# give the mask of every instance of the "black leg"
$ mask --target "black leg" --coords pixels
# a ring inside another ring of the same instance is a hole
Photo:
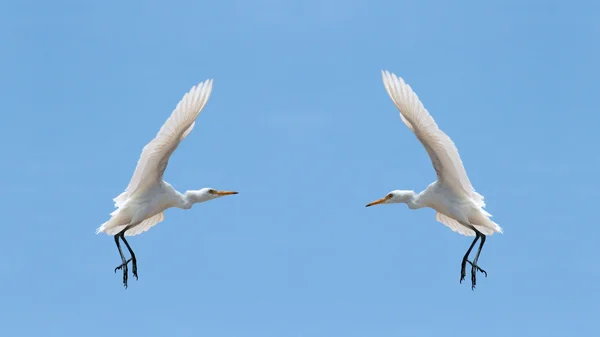
[[[472,269],[471,268],[472,289],[474,290],[476,283],[476,271],[480,271],[481,272],[487,277],[487,272],[481,268],[477,265],[479,256],[480,256],[481,251],[486,239],[486,236],[480,233],[481,239],[475,258],[472,263],[468,261],[471,265]]]
[[[131,256],[132,266],[132,274],[136,277],[136,281],[138,279],[137,270],[137,261],[135,255],[133,251],[128,243],[125,238],[124,231],[123,232],[122,236],[121,234],[121,239],[125,244]]]
[[[122,260],[122,264],[115,268],[115,274],[118,269],[123,269],[123,283],[125,287],[126,289],[127,287],[127,281],[128,275],[127,277],[128,270],[127,265],[129,261],[130,260],[126,260],[124,255],[120,246],[119,239],[121,233],[118,234],[114,236],[115,242],[117,246]]]
[[[466,273],[466,264],[468,261],[468,257],[474,246],[478,240],[480,236],[480,233],[473,226],[472,228],[475,232],[476,236],[475,238],[468,249],[462,260],[461,267],[461,273],[460,284],[465,279]]]
[[[115,272],[120,269],[123,269],[123,283],[126,289],[127,288],[128,272],[128,268],[127,266],[130,261],[132,261],[133,267],[133,275],[137,278],[137,262],[134,254],[130,246],[124,237],[125,232],[131,227],[127,225],[127,227],[114,236],[116,244],[119,250],[120,255],[123,263],[115,268]],[[126,260],[122,251],[119,243],[119,239],[123,240],[127,247],[132,257]]]

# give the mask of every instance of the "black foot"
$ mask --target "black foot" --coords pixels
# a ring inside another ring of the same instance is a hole
[[[461,265],[461,275],[459,283],[463,284],[462,283],[462,281],[464,281],[466,274],[466,259]]]
[[[128,271],[128,269],[127,264],[131,261],[131,257],[130,259],[115,268],[115,274],[117,270],[122,269],[123,271],[123,283],[125,288],[127,289]]]
[[[122,266],[123,272],[123,283],[125,288],[127,289],[128,271],[127,263],[126,263]]]
[[[137,281],[138,280],[137,269],[137,263],[136,259],[133,259],[132,262],[132,273],[134,277],[135,277]]]
[[[471,272],[472,290],[474,290],[476,285],[476,272],[478,271],[482,272],[487,278],[487,272],[471,262],[472,261],[467,261],[472,267]]]
[[[125,267],[126,268],[128,263],[133,260],[131,259],[131,257],[130,259],[115,268],[114,272],[116,273],[116,271],[121,269]]]
[[[473,265],[473,263],[472,262],[467,260],[468,263],[474,268],[478,271],[484,274],[484,275],[487,279],[487,272],[478,266],[477,265]]]

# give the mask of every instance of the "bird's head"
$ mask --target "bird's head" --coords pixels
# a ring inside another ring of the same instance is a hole
[[[366,207],[381,204],[403,203],[407,203],[413,199],[415,195],[415,192],[410,190],[395,190],[390,192],[384,197],[374,201],[366,205]]]
[[[211,188],[204,188],[194,191],[187,191],[185,195],[191,196],[191,198],[195,203],[208,201],[214,199],[224,196],[238,194],[238,192],[232,191],[228,191],[218,190]]]

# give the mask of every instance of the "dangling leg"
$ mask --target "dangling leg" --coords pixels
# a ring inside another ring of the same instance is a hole
[[[487,272],[481,268],[477,265],[479,256],[480,256],[481,251],[486,239],[486,236],[480,233],[479,234],[481,237],[480,246],[479,244],[478,250],[474,259],[473,262],[468,261],[470,265],[471,264],[472,268],[471,273],[472,285],[472,289],[474,290],[476,283],[476,271],[480,271],[481,272],[487,277]]]
[[[468,261],[468,257],[475,244],[479,238],[480,237],[480,233],[473,226],[472,228],[475,232],[476,236],[472,243],[468,249],[462,260],[461,267],[461,273],[460,284],[465,279],[466,273],[466,264]]]
[[[117,246],[122,260],[122,264],[115,268],[115,274],[118,269],[123,269],[123,283],[126,289],[127,287],[128,270],[127,266],[128,262],[132,259],[126,260],[120,246],[119,239],[121,233],[119,233],[114,236],[115,242]]]
[[[130,253],[131,256],[130,261],[132,261],[132,274],[136,277],[136,281],[138,279],[137,270],[137,261],[134,253],[130,246],[126,240],[124,236],[125,232],[125,230],[124,230],[121,235],[121,239],[125,244]]]

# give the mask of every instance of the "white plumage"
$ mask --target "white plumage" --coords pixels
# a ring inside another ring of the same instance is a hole
[[[486,205],[483,196],[476,192],[468,178],[457,149],[453,142],[437,125],[410,86],[397,76],[386,71],[382,72],[384,85],[389,96],[400,112],[400,118],[413,133],[422,144],[427,152],[437,175],[437,180],[428,186],[425,190],[418,194],[409,190],[396,190],[388,193],[385,197],[368,204],[370,206],[378,204],[405,203],[412,209],[429,207],[437,211],[436,220],[444,224],[457,233],[468,236],[476,236],[475,243],[479,237],[483,237],[479,250],[474,262],[475,265],[482,245],[485,240],[485,235],[491,235],[495,232],[502,232],[502,228],[490,219],[491,215],[483,209]],[[463,262],[463,266],[466,261],[470,248]],[[475,281],[473,275],[473,286]]]
[[[124,283],[127,287],[127,266],[119,245],[119,235],[126,244],[131,253],[136,277],[136,259],[124,237],[137,235],[148,230],[164,220],[164,210],[171,207],[190,209],[194,203],[203,202],[226,195],[237,194],[237,192],[215,190],[211,188],[187,191],[183,194],[178,192],[169,184],[162,179],[170,157],[182,140],[188,136],[194,127],[196,119],[206,104],[211,94],[213,81],[207,80],[193,87],[182,99],[156,135],[143,149],[130,182],[124,192],[113,199],[116,209],[111,214],[111,218],[97,229],[97,233],[105,233],[109,235],[116,235],[115,240],[124,263],[116,268],[124,268]]]

